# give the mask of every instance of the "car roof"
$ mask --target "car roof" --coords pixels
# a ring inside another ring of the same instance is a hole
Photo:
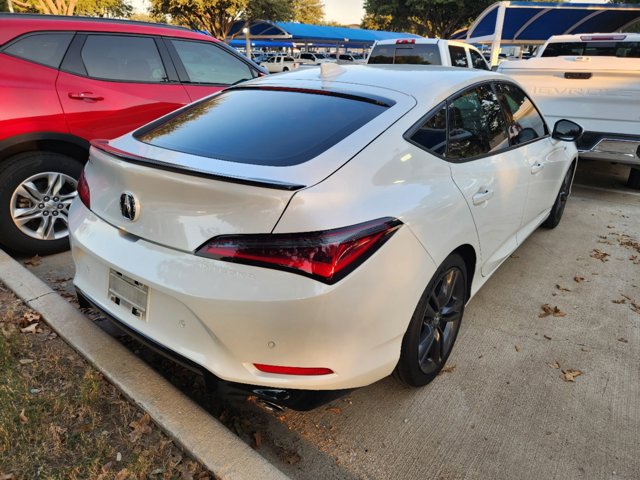
[[[209,35],[192,31],[184,27],[157,23],[115,19],[75,16],[68,16],[10,13],[0,13],[0,22],[2,22],[2,29],[0,29],[0,45],[23,34],[39,31],[89,31],[119,33],[127,33],[168,36],[205,41],[218,41]]]
[[[319,81],[322,89],[332,89],[356,93],[359,86],[372,87],[410,96],[422,104],[437,104],[452,94],[467,86],[486,80],[505,80],[514,83],[509,77],[489,71],[455,67],[416,65],[348,65],[327,64],[327,67],[299,69],[281,76],[264,77],[249,83],[294,88],[316,88]]]

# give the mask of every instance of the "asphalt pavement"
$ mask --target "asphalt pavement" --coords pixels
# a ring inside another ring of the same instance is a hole
[[[312,412],[273,412],[253,402],[235,402],[225,407],[225,415],[243,417],[249,434],[235,430],[273,464],[292,478],[451,479],[562,479],[585,478],[637,479],[640,475],[640,239],[640,192],[624,188],[627,168],[590,162],[579,165],[575,186],[562,221],[555,230],[538,230],[508,259],[468,305],[459,337],[445,372],[424,389],[409,389],[390,377]],[[48,257],[29,269],[60,291],[70,293],[73,267],[68,253]]]

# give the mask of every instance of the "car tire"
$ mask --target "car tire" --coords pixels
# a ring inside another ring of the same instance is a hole
[[[283,70],[283,72],[288,72],[289,70],[289,68],[288,67],[284,67]]]
[[[438,269],[427,286],[415,310],[402,341],[400,358],[393,375],[408,386],[421,387],[432,381],[444,366],[451,352],[459,331],[467,296],[467,269],[463,258],[457,254],[450,254]]]
[[[18,253],[47,255],[65,250],[69,248],[67,217],[69,206],[76,195],[77,181],[84,165],[70,156],[52,152],[26,152],[11,157],[2,163],[0,174],[0,244]]]
[[[575,167],[575,163],[573,163],[568,170],[564,178],[557,196],[549,215],[542,225],[544,228],[551,229],[555,228],[560,223],[571,189]]]
[[[640,189],[640,169],[632,167],[629,174],[627,182],[627,187],[631,188],[632,189]]]

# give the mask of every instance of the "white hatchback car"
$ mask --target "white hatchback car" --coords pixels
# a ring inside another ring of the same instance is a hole
[[[303,410],[352,388],[368,385],[394,372],[403,382],[418,387],[431,381],[445,364],[457,335],[466,303],[505,259],[541,224],[554,228],[560,221],[573,178],[578,153],[573,143],[581,128],[572,122],[559,121],[552,135],[532,102],[515,82],[499,74],[455,68],[412,66],[332,66],[253,81],[192,104],[116,140],[94,142],[70,215],[71,240],[76,268],[75,282],[82,303],[97,307],[126,329],[207,376],[242,385],[262,399]]]

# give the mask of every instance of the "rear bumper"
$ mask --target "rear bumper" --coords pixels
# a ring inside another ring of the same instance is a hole
[[[80,289],[76,288],[76,292],[79,303],[82,308],[92,308],[98,311],[114,325],[152,350],[194,372],[204,376],[207,388],[228,395],[253,395],[266,402],[300,411],[308,411],[349,393],[354,389],[314,391],[310,390],[280,389],[224,381],[199,365],[145,336],[111,314],[99,307],[97,303],[84,294]]]
[[[578,145],[580,158],[607,161],[635,165],[640,165],[640,136],[614,134],[594,132],[585,132]]]

